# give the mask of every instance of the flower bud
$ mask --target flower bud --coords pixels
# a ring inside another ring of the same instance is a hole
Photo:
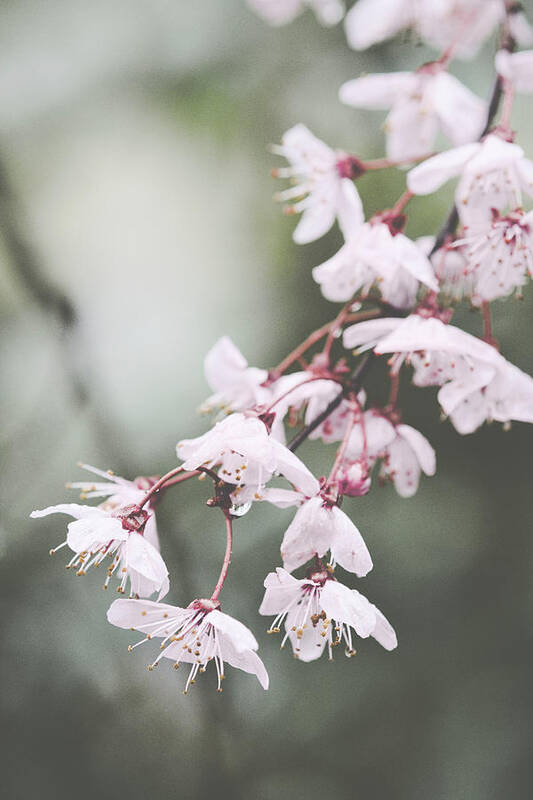
[[[359,497],[367,494],[370,488],[371,482],[367,467],[360,461],[344,462],[339,469],[337,476],[337,480],[338,490],[341,495],[346,495],[352,497]]]

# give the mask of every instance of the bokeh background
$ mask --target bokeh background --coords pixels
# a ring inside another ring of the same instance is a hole
[[[272,366],[308,332],[336,313],[311,280],[310,269],[339,247],[338,231],[305,248],[291,244],[293,223],[270,200],[277,187],[268,173],[277,160],[266,148],[301,120],[328,143],[373,158],[383,154],[382,115],[345,108],[335,98],[339,84],[361,72],[415,67],[433,55],[409,36],[359,55],[348,50],[341,27],[325,31],[308,12],[283,29],[271,29],[249,11],[243,1],[93,0],[4,0],[0,9],[0,218],[1,524],[2,796],[10,800],[175,797],[275,800],[331,797],[409,800],[523,800],[533,795],[531,692],[532,653],[531,428],[516,423],[508,433],[495,424],[465,438],[441,421],[432,391],[402,386],[407,421],[423,430],[438,450],[438,473],[410,500],[400,500],[390,485],[348,505],[374,556],[375,570],[357,586],[384,610],[396,626],[401,646],[389,655],[372,641],[362,642],[356,659],[301,665],[264,632],[268,623],[257,615],[264,575],[279,563],[279,542],[292,513],[260,507],[238,523],[234,559],[223,595],[224,607],[256,631],[272,685],[266,694],[251,676],[231,671],[220,696],[209,671],[185,698],[181,694],[183,675],[166,668],[147,673],[148,652],[127,653],[130,634],[109,627],[104,618],[111,596],[102,592],[99,573],[80,579],[64,572],[62,553],[50,561],[47,549],[63,540],[64,519],[28,522],[31,509],[67,499],[66,480],[82,479],[78,459],[130,476],[164,472],[175,464],[174,443],[207,427],[195,410],[208,391],[202,372],[202,356],[220,335],[229,334],[255,366]],[[187,486],[168,494],[160,508],[161,547],[175,581],[167,600],[181,605],[206,592],[216,578],[224,545],[218,517],[205,506],[206,486]],[[524,300],[496,304],[495,333],[505,354],[525,371],[533,372],[531,337],[533,290],[526,288]],[[360,185],[367,213],[391,205],[403,189],[403,174],[389,171],[363,178]],[[412,236],[434,232],[452,200],[451,186],[438,196],[413,203]],[[475,62],[454,64],[455,73],[484,96],[492,83],[493,40]],[[533,153],[533,99],[519,98],[514,119],[520,142]],[[331,455],[315,442],[301,452],[320,475]],[[480,318],[465,308],[457,313],[458,323],[479,334]],[[379,375],[375,373],[368,391],[379,398]]]

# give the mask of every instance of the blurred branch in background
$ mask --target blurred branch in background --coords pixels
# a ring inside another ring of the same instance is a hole
[[[70,345],[70,339],[77,322],[76,309],[65,293],[52,283],[41,267],[37,253],[23,228],[21,211],[11,184],[5,160],[0,152],[0,235],[3,239],[8,256],[13,270],[20,281],[42,310],[54,316],[60,324],[62,332],[61,339],[64,357],[64,364],[71,383],[75,402],[81,406],[87,404],[89,395],[87,386],[82,379],[75,365]]]

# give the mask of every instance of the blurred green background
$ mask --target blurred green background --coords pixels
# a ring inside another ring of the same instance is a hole
[[[260,507],[238,523],[232,569],[222,597],[225,608],[255,630],[272,683],[266,694],[252,677],[230,670],[223,695],[216,694],[211,671],[183,698],[183,676],[167,668],[148,674],[149,649],[126,652],[133,635],[108,627],[104,615],[112,596],[102,593],[99,573],[77,579],[46,553],[65,536],[62,517],[29,523],[30,510],[69,498],[63,482],[82,478],[77,459],[132,477],[163,472],[175,465],[174,443],[206,429],[195,409],[207,394],[201,359],[218,336],[229,333],[254,366],[272,366],[310,330],[332,317],[336,307],[322,299],[309,271],[339,247],[337,230],[313,245],[298,247],[290,242],[294,224],[270,200],[277,187],[268,172],[278,161],[266,148],[300,120],[328,143],[371,158],[383,155],[382,115],[345,108],[335,98],[340,83],[362,72],[415,67],[433,55],[409,36],[359,55],[347,49],[342,29],[322,30],[309,12],[284,29],[269,29],[242,1],[92,0],[4,0],[0,9],[0,312],[2,506],[0,553],[2,618],[2,796],[10,800],[174,797],[314,800],[321,797],[411,800],[521,800],[533,796],[531,692],[532,645],[531,428],[517,423],[507,434],[496,424],[465,438],[441,421],[432,391],[402,386],[407,420],[425,433],[438,451],[438,473],[410,500],[401,500],[390,486],[346,505],[374,556],[375,570],[356,586],[383,610],[397,628],[400,647],[390,655],[372,641],[360,642],[357,658],[301,664],[264,633],[268,621],[257,615],[264,575],[279,563],[279,543],[292,512]],[[205,507],[206,486],[186,486],[169,493],[160,507],[161,546],[174,580],[168,601],[182,605],[207,591],[216,579],[225,541],[216,515]],[[496,304],[495,333],[506,356],[532,374],[531,325],[533,290],[527,287],[524,300]],[[403,174],[389,171],[364,178],[359,184],[367,213],[392,204],[403,189]],[[438,196],[413,202],[412,236],[434,232],[453,195],[450,187]],[[459,62],[453,71],[484,97],[490,91],[494,42],[488,42],[477,63]],[[519,141],[533,154],[533,98],[523,97],[514,109]],[[320,475],[332,454],[315,442],[301,452]],[[479,334],[479,317],[462,308],[455,320]],[[379,397],[378,372],[369,391]]]

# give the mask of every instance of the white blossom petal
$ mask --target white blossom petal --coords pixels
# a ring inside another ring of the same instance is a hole
[[[322,606],[328,617],[353,627],[361,638],[366,638],[371,635],[376,625],[376,614],[373,605],[361,594],[357,590],[352,590],[337,581],[330,580],[326,582],[322,590],[320,600]]]
[[[216,609],[208,614],[207,618],[211,624],[229,640],[237,652],[241,653],[246,650],[258,650],[258,644],[252,632],[242,623],[238,620]]]
[[[453,148],[427,159],[409,171],[407,178],[408,189],[416,195],[426,195],[434,192],[449,180],[460,174],[466,164],[480,149],[481,145],[477,143],[472,143]]]
[[[378,109],[388,109],[394,104],[400,93],[405,94],[411,92],[418,82],[413,72],[379,73],[368,75],[345,82],[339,89],[339,100],[348,105],[359,108]]]
[[[345,22],[345,29],[348,43],[353,49],[362,50],[392,37],[402,29],[410,26],[413,17],[410,0],[358,0],[346,15]]]
[[[433,476],[436,471],[436,460],[435,451],[426,438],[417,430],[409,425],[399,424],[396,428],[397,433],[407,442],[415,454],[422,470],[427,476]]]

